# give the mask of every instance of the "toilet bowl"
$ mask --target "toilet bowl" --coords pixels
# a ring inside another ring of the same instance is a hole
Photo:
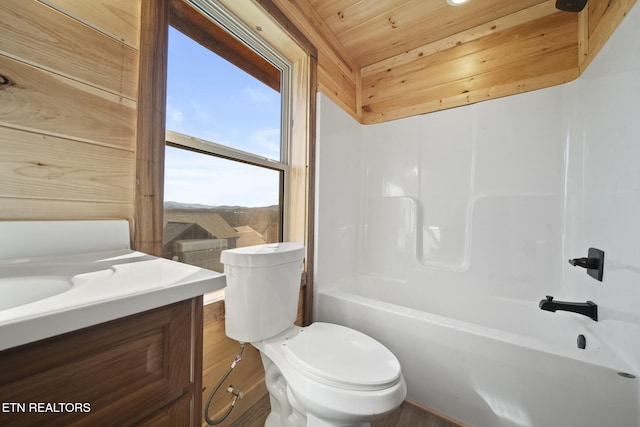
[[[265,425],[271,427],[367,426],[372,416],[388,412],[398,407],[406,397],[406,386],[397,358],[383,345],[365,334],[343,326],[318,322],[305,327],[294,326],[297,313],[300,277],[304,255],[304,246],[293,243],[280,243],[225,250],[221,256],[227,278],[225,301],[226,335],[238,341],[250,343],[260,351],[265,371],[265,382],[270,395],[271,411]]]

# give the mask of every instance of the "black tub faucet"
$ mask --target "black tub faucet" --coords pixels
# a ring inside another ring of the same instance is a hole
[[[595,321],[598,321],[598,314],[597,305],[591,301],[587,301],[586,303],[568,302],[562,301],[554,301],[553,296],[546,295],[546,299],[541,300],[538,307],[543,310],[554,312],[558,310],[563,311],[567,311],[577,313],[589,317]]]

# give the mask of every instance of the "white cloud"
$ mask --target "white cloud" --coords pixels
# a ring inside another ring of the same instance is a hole
[[[167,119],[171,122],[176,124],[181,123],[184,119],[184,115],[181,111],[169,104],[167,104],[166,109]]]
[[[259,154],[272,158],[279,158],[280,150],[280,129],[276,128],[272,128],[268,129],[263,129],[254,132],[251,136],[252,145],[255,147],[257,152],[260,147]]]
[[[244,95],[249,98],[250,102],[261,104],[266,104],[272,102],[274,98],[273,94],[272,94],[261,88],[257,87],[245,87],[243,90]]]

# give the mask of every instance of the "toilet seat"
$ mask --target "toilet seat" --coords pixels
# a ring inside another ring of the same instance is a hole
[[[283,344],[285,358],[295,370],[309,378],[324,384],[341,389],[370,391],[386,389],[397,383],[401,375],[400,365],[393,353],[377,341],[358,331],[340,325],[317,322],[305,328],[299,329],[299,333],[287,339]]]

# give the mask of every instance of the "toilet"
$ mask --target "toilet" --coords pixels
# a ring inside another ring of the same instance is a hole
[[[265,381],[270,397],[271,411],[264,426],[273,427],[368,426],[372,416],[388,412],[398,407],[406,397],[406,386],[397,358],[383,345],[367,335],[343,326],[318,322],[305,327],[293,325],[297,315],[301,273],[304,256],[304,246],[296,243],[276,243],[226,250],[221,253],[227,284],[225,291],[226,335],[239,342],[250,343],[260,351],[265,371]]]

